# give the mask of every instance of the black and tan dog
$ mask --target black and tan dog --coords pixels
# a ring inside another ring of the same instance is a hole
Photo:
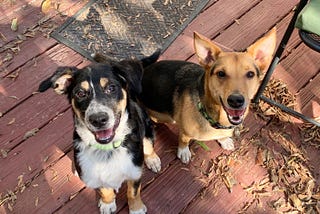
[[[49,78],[40,84],[38,91],[42,92],[51,87],[59,94],[66,94],[72,106],[74,114],[74,122],[75,128],[73,141],[74,145],[74,161],[76,169],[82,181],[89,187],[98,189],[101,197],[99,203],[100,213],[111,213],[116,211],[115,194],[123,182],[127,181],[127,194],[130,213],[146,213],[146,207],[140,197],[141,180],[143,165],[143,160],[154,172],[159,172],[161,167],[160,159],[153,150],[153,130],[152,123],[146,112],[137,104],[137,96],[141,91],[141,83],[143,67],[158,60],[159,52],[140,61],[136,60],[111,61],[107,63],[98,63],[92,64],[82,69],[78,69],[74,67],[61,67]]]
[[[191,158],[191,153],[188,147],[190,140],[204,140],[202,141],[217,139],[224,149],[233,150],[234,146],[232,138],[235,126],[240,125],[243,121],[248,111],[248,107],[251,100],[255,94],[259,85],[262,73],[270,63],[276,44],[276,30],[275,29],[246,49],[246,52],[224,52],[217,46],[208,39],[197,33],[194,34],[194,45],[196,54],[200,60],[200,65],[189,62],[181,61],[160,61],[146,68],[144,74],[142,84],[142,102],[147,108],[149,114],[154,121],[165,123],[177,123],[179,127],[179,143],[177,155],[183,163],[188,163]]]

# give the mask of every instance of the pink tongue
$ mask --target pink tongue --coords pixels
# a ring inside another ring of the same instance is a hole
[[[243,115],[245,111],[245,109],[237,110],[231,109],[227,109],[228,114],[233,117],[239,117]]]
[[[113,130],[112,128],[110,129],[104,130],[95,132],[96,138],[100,140],[106,140],[110,138],[113,134]]]

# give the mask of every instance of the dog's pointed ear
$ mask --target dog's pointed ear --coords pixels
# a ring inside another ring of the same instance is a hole
[[[95,54],[91,54],[91,56],[95,62],[101,63],[110,64],[115,61],[115,58],[113,58],[109,56],[99,53],[93,53]]]
[[[135,95],[140,94],[142,90],[141,81],[142,81],[143,69],[142,62],[139,60],[123,60],[121,61],[113,64],[113,67],[115,71],[115,75],[119,76],[122,82],[126,84],[131,95]]]
[[[149,56],[142,59],[141,60],[143,68],[144,68],[154,63],[158,60],[161,53],[161,50],[159,49],[157,49],[153,54]]]
[[[38,90],[39,92],[43,92],[50,88],[50,87],[54,89],[57,94],[64,94],[67,92],[68,88],[71,84],[74,74],[78,69],[75,67],[58,67],[58,68],[54,74],[52,76],[40,83]]]
[[[272,59],[276,46],[276,28],[274,28],[263,37],[258,40],[253,44],[249,47],[247,49],[247,53],[251,55],[262,72],[266,70],[269,65]]]
[[[142,91],[142,83],[141,85],[143,74],[144,68],[156,62],[158,59],[161,53],[160,49],[158,49],[151,55],[140,60],[134,59],[127,60],[123,60],[119,62],[112,63],[112,65],[116,72],[116,75],[118,75],[123,79],[124,79],[127,86],[131,95],[134,96],[139,95]]]
[[[221,49],[210,40],[204,36],[196,32],[194,32],[194,46],[195,52],[198,57],[200,65],[206,68],[211,67],[213,63],[214,63],[218,56],[222,51]]]

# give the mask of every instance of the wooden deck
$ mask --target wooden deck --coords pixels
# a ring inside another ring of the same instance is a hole
[[[87,2],[71,0],[60,1],[59,12],[51,10],[45,18],[40,8],[41,0],[0,1],[0,89],[0,213],[98,213],[96,192],[86,187],[72,172],[72,112],[65,97],[55,95],[52,90],[41,94],[35,92],[40,82],[54,72],[58,66],[75,66],[82,67],[90,63],[74,51],[47,36],[55,27],[60,25]],[[214,141],[205,143],[211,149],[208,151],[195,142],[191,147],[194,154],[192,161],[189,165],[183,165],[176,157],[177,131],[174,126],[159,124],[156,128],[157,134],[156,149],[162,161],[161,173],[155,174],[146,169],[143,178],[142,197],[148,208],[148,213],[202,213],[277,213],[276,208],[280,211],[301,210],[293,213],[301,213],[303,203],[297,202],[293,190],[285,191],[289,188],[284,180],[274,178],[273,167],[279,172],[292,163],[300,164],[309,178],[316,180],[316,186],[311,188],[313,203],[313,208],[320,210],[319,194],[320,174],[320,136],[306,143],[300,134],[301,121],[292,118],[292,122],[277,122],[271,119],[263,120],[252,110],[245,122],[245,130],[235,144],[237,148],[234,152],[226,152]],[[284,33],[298,0],[244,0],[235,2],[234,0],[212,0],[197,17],[171,45],[160,58],[165,59],[174,59],[196,61],[192,45],[192,34],[196,31],[212,39],[226,49],[242,50],[248,46],[273,27],[277,25],[279,41]],[[283,79],[293,94],[297,94],[297,108],[310,117],[320,117],[320,54],[306,47],[300,40],[298,35],[295,31],[273,77]],[[118,213],[128,213],[124,186],[117,196]],[[18,18],[18,31],[14,32],[10,29],[12,18]],[[302,179],[289,183],[292,187]],[[301,157],[296,163],[294,157]],[[291,180],[298,176],[293,173]],[[226,187],[233,183],[232,189]],[[274,165],[270,166],[270,159]]]

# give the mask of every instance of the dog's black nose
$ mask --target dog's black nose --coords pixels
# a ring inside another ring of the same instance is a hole
[[[97,128],[101,128],[105,126],[107,123],[109,118],[107,114],[105,113],[95,113],[97,114],[90,115],[89,118],[89,122],[94,126]]]
[[[243,106],[245,102],[245,98],[240,94],[238,93],[234,93],[236,94],[231,94],[227,99],[227,101],[230,107],[237,109],[242,107]]]

